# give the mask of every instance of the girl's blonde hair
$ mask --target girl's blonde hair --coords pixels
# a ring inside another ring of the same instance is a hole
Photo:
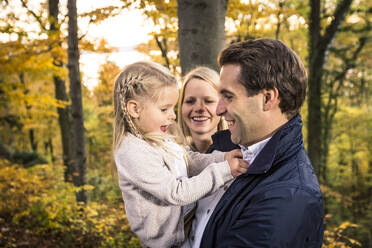
[[[211,85],[218,92],[219,80],[219,74],[214,70],[203,66],[199,66],[187,73],[184,77],[182,86],[180,90],[180,94],[178,102],[177,116],[179,128],[185,139],[186,144],[193,148],[191,135],[190,130],[185,123],[182,114],[182,106],[185,94],[185,90],[186,86],[191,79],[200,79]],[[217,129],[218,131],[226,129],[227,125],[225,121],[221,118],[218,124]]]
[[[113,153],[115,153],[119,147],[123,139],[128,132],[138,137],[143,139],[152,145],[157,144],[162,146],[162,140],[167,134],[148,134],[142,133],[140,129],[136,126],[128,112],[126,106],[128,101],[134,99],[139,100],[152,99],[155,103],[158,99],[161,91],[164,87],[177,87],[177,81],[175,77],[171,75],[169,71],[164,67],[158,64],[151,62],[136,62],[125,67],[121,73],[117,76],[114,87],[114,115],[113,138]]]

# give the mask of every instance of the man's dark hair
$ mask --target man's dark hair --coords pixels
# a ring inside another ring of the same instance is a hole
[[[286,114],[289,119],[298,113],[304,101],[306,94],[307,81],[306,70],[301,60],[294,51],[278,40],[270,39],[257,39],[232,44],[223,50],[219,55],[218,61],[220,66],[228,64],[235,64],[240,65],[241,70],[240,77],[240,82],[246,89],[248,96],[254,96],[264,89],[278,88],[280,102],[279,106],[282,112]]]

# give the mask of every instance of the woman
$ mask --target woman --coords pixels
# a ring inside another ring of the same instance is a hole
[[[198,67],[188,73],[184,78],[180,94],[178,105],[178,124],[183,134],[186,138],[186,143],[195,151],[203,153],[209,153],[215,150],[224,151],[228,151],[241,148],[231,142],[229,130],[224,130],[227,126],[224,120],[216,114],[216,109],[218,101],[218,93],[217,89],[219,84],[219,76],[217,72],[207,67]],[[221,188],[214,193],[198,201],[198,206],[192,224],[190,232],[186,241],[182,247],[184,248],[195,247],[199,247],[203,232],[208,221],[215,207],[229,185],[225,185],[225,187]]]
[[[214,150],[225,151],[229,151],[239,147],[232,143],[230,139],[230,132],[226,130],[227,126],[224,120],[216,114],[216,109],[218,101],[218,94],[219,76],[217,72],[207,67],[200,66],[187,73],[184,78],[182,87],[180,91],[180,95],[178,105],[178,122],[181,132],[185,136],[187,145],[188,145],[195,151],[203,153],[209,153]],[[220,130],[222,132],[215,133]]]

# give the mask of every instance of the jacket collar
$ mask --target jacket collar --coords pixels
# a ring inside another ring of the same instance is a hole
[[[244,175],[255,174],[262,174],[268,172],[271,168],[277,166],[282,161],[287,159],[299,151],[303,147],[302,132],[302,124],[301,115],[298,114],[293,118],[285,124],[276,132],[265,146],[257,156],[247,171]]]

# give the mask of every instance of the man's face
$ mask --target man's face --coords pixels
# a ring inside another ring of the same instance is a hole
[[[217,114],[223,116],[227,122],[231,135],[232,143],[248,146],[253,144],[261,140],[263,113],[263,105],[264,101],[262,93],[249,97],[244,86],[239,81],[241,68],[240,65],[232,64],[223,65],[220,72],[220,86],[219,90],[221,97],[217,106]]]

